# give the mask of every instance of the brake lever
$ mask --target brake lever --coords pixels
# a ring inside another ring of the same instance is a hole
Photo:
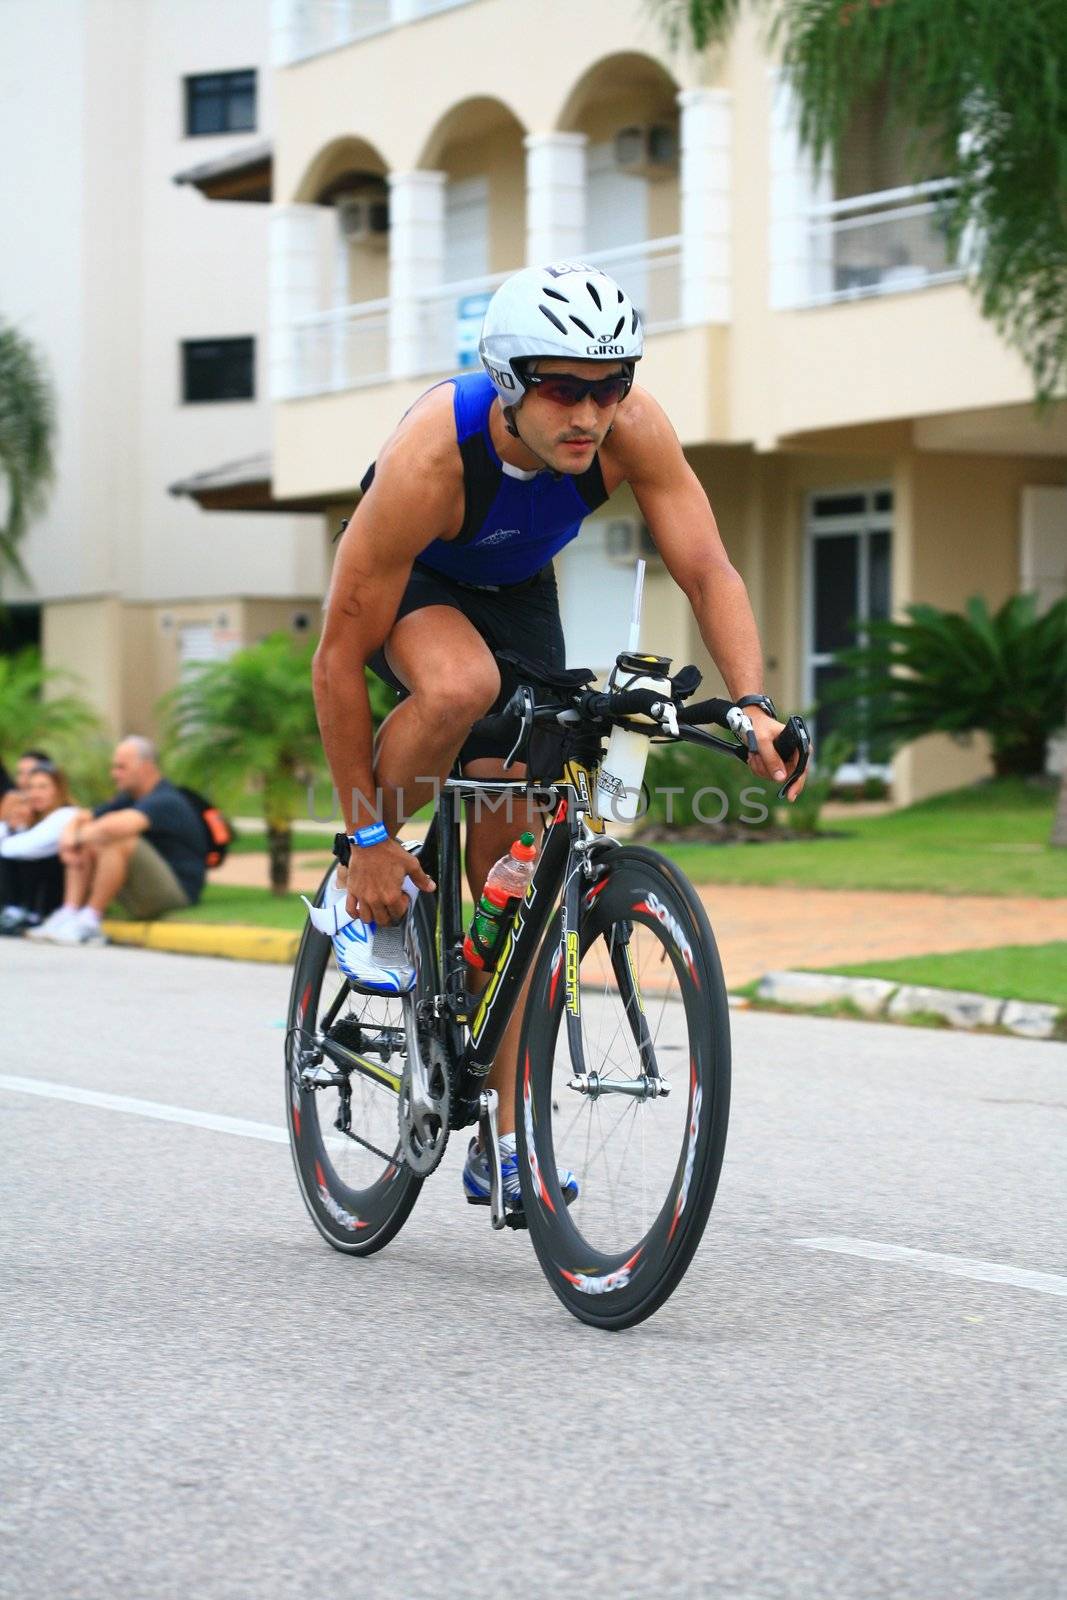
[[[520,719],[519,733],[513,746],[504,763],[505,771],[510,769],[515,762],[519,752],[533,727],[534,713],[534,700],[532,691],[528,686],[522,685],[511,703],[517,698],[521,701],[521,711],[518,707],[514,708]]]
[[[758,754],[758,743],[753,725],[745,710],[733,705],[727,713],[726,721],[730,729],[745,746],[750,754]]]

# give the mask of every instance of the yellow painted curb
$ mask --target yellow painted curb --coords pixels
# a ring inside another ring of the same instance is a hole
[[[295,957],[300,937],[298,933],[252,926],[168,923],[164,921],[138,922],[104,920],[103,929],[109,940],[114,943],[173,953],[182,953],[268,963],[289,964]]]

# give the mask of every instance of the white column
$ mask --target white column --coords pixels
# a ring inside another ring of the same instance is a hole
[[[729,91],[696,87],[677,94],[680,111],[680,200],[682,247],[680,310],[682,321],[690,325],[730,320],[731,260],[732,105]]]
[[[801,147],[797,126],[797,108],[795,96],[779,69],[772,69],[771,183],[770,204],[770,301],[772,308],[781,309],[805,304],[832,288],[833,264],[832,237],[827,228],[814,229],[810,214],[811,207],[832,201],[832,176],[828,164],[818,171],[808,153]]]
[[[300,14],[300,0],[271,0],[270,22],[272,63],[276,67],[282,67],[296,60],[301,53],[302,33]]]
[[[528,265],[539,265],[580,256],[584,248],[586,196],[585,155],[586,135],[578,133],[558,132],[526,135],[526,217],[527,235],[526,260]]]
[[[320,261],[319,248],[322,208],[312,205],[292,205],[271,208],[269,284],[271,394],[273,399],[283,399],[305,390],[310,374],[305,371],[307,349],[294,325],[297,319],[318,310]]]
[[[422,346],[426,343],[421,330],[426,319],[416,295],[419,290],[433,288],[442,282],[444,255],[444,200],[446,176],[443,172],[417,171],[389,174],[390,200],[389,272],[390,318],[390,367],[393,378],[411,376],[425,369]]]

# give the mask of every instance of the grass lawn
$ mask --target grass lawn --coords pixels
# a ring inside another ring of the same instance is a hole
[[[698,883],[724,882],[836,889],[918,891],[959,894],[1028,895],[1052,898],[1067,895],[1067,851],[1048,845],[1056,796],[1053,790],[1030,787],[1018,780],[1000,780],[946,794],[884,816],[835,820],[831,827],[840,837],[758,844],[703,845],[698,843],[656,844]]]
[[[279,898],[265,889],[207,884],[199,904],[186,910],[168,913],[165,922],[225,924],[229,923],[283,929],[289,931],[300,931],[306,917],[306,910],[298,894],[294,892]]]
[[[332,836],[323,833],[305,832],[294,830],[292,837],[292,851],[320,851],[326,858],[330,855],[332,844]],[[240,833],[230,844],[230,854],[266,854],[267,844],[265,832],[242,829]]]
[[[1018,999],[1056,1005],[1067,1012],[1067,941],[1035,946],[1012,945],[982,950],[968,950],[821,969],[853,976],[885,978],[892,981],[968,991],[1006,999]]]
[[[267,889],[213,885],[208,883],[200,902],[187,910],[168,913],[164,922],[224,924],[237,924],[300,931],[306,917],[306,910],[298,893],[294,892],[282,897],[273,896]],[[463,918],[465,927],[473,914],[473,903],[463,900]],[[113,909],[116,918],[123,919],[124,913],[117,907]]]

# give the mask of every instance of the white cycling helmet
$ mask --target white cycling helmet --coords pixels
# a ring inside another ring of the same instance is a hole
[[[643,354],[643,335],[639,315],[625,291],[603,271],[577,260],[523,269],[510,276],[495,292],[486,311],[479,344],[480,358],[505,407],[520,405],[525,391],[524,364],[540,357],[633,364]]]

